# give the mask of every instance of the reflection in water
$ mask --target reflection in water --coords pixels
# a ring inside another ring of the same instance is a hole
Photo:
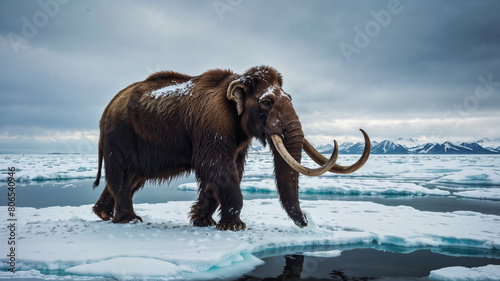
[[[238,281],[254,281],[258,280],[269,281],[280,281],[285,280],[290,281],[307,280],[311,277],[306,273],[303,279],[302,276],[304,265],[304,261],[305,257],[302,255],[284,255],[285,261],[285,265],[281,274],[276,277],[267,277],[262,279],[248,276],[238,279]],[[356,281],[361,281],[376,280],[372,277],[350,277],[346,275],[343,271],[339,270],[332,270],[328,279],[329,280]],[[322,279],[312,278],[312,280],[320,280]]]
[[[292,255],[290,256],[285,256],[285,266],[283,269],[283,273],[277,277],[275,278],[268,278],[262,280],[301,280],[300,277],[304,263],[304,256],[300,255]]]
[[[375,280],[375,278],[371,277],[354,277],[350,278],[343,272],[339,270],[334,270],[329,274],[332,276],[332,280],[352,281],[362,281]]]
[[[270,281],[287,280],[291,281],[298,280],[302,280],[301,277],[303,267],[304,259],[304,255],[284,255],[285,261],[285,265],[281,275],[274,277],[268,277],[262,279],[253,277],[245,276],[237,280],[239,281],[246,281],[261,280]]]
[[[281,275],[277,277],[277,280],[300,280],[303,267],[304,257],[305,256],[299,255],[292,255],[290,256],[285,256],[285,266]]]
[[[488,251],[461,251],[457,248],[453,255],[452,250],[448,249],[449,255],[432,252],[439,249],[413,249],[393,247],[380,249],[368,248],[356,248],[352,249],[339,247],[334,248],[343,252],[340,256],[333,257],[305,256],[297,253],[307,252],[316,250],[310,248],[296,249],[292,252],[284,253],[267,253],[267,257],[261,257],[265,263],[238,280],[242,281],[273,280],[323,280],[356,281],[381,280],[429,281],[428,277],[431,271],[442,268],[455,266],[470,267],[479,267],[491,264],[500,265],[499,255]],[[331,250],[331,248],[324,248],[321,250]]]

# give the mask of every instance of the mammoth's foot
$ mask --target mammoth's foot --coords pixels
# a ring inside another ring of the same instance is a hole
[[[100,218],[105,221],[107,221],[113,218],[114,214],[114,206],[109,204],[104,204],[101,202],[99,202],[95,204],[92,209],[95,214]]]
[[[246,224],[239,219],[236,219],[232,221],[222,221],[222,220],[217,224],[216,228],[219,230],[229,230],[236,231],[243,230],[246,228]]]
[[[113,218],[113,211],[97,210],[94,209],[94,213],[100,218],[105,221],[107,221]]]
[[[130,223],[128,222],[134,221],[134,223],[137,223],[138,221],[143,222],[142,218],[138,216],[133,212],[124,212],[124,213],[120,215],[117,213],[113,219],[112,222],[115,223]]]
[[[109,192],[107,187],[106,187],[101,195],[99,199],[95,204],[92,209],[95,214],[100,218],[105,221],[112,219],[114,215],[114,211],[115,201],[111,194]]]
[[[217,225],[216,224],[212,217],[200,217],[192,216],[191,218],[191,222],[193,225],[194,226],[201,227],[205,227]]]

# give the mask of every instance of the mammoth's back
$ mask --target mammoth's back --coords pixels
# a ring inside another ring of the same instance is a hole
[[[226,127],[230,124],[221,124],[222,120],[226,119],[234,113],[226,96],[226,88],[235,74],[228,70],[212,70],[195,77],[169,71],[155,73],[143,81],[132,84],[117,94],[110,103],[103,115],[103,119],[113,120],[127,124],[141,137],[154,143],[175,142],[185,140],[193,134],[202,135],[212,131],[216,132],[227,131],[229,128],[222,128],[218,126]]]

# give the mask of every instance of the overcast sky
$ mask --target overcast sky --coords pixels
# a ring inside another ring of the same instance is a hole
[[[362,139],[358,128],[364,128],[374,140],[413,138],[438,142],[500,137],[500,1],[260,1],[236,0],[192,1],[97,1],[40,0],[36,1],[0,1],[0,152],[32,153],[37,152],[95,152],[98,138],[98,123],[103,110],[116,93],[133,82],[142,80],[155,71],[170,69],[195,76],[213,68],[228,68],[240,74],[252,66],[265,64],[275,67],[284,76],[284,90],[293,96],[293,103],[308,138],[318,144],[330,143],[334,138],[342,142]]]

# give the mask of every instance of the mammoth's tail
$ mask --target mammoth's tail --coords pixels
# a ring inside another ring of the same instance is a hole
[[[95,189],[98,185],[99,187],[100,182],[102,167],[103,160],[102,149],[102,144],[101,137],[99,138],[98,155],[98,172],[96,178],[96,179],[93,185],[93,189]]]

